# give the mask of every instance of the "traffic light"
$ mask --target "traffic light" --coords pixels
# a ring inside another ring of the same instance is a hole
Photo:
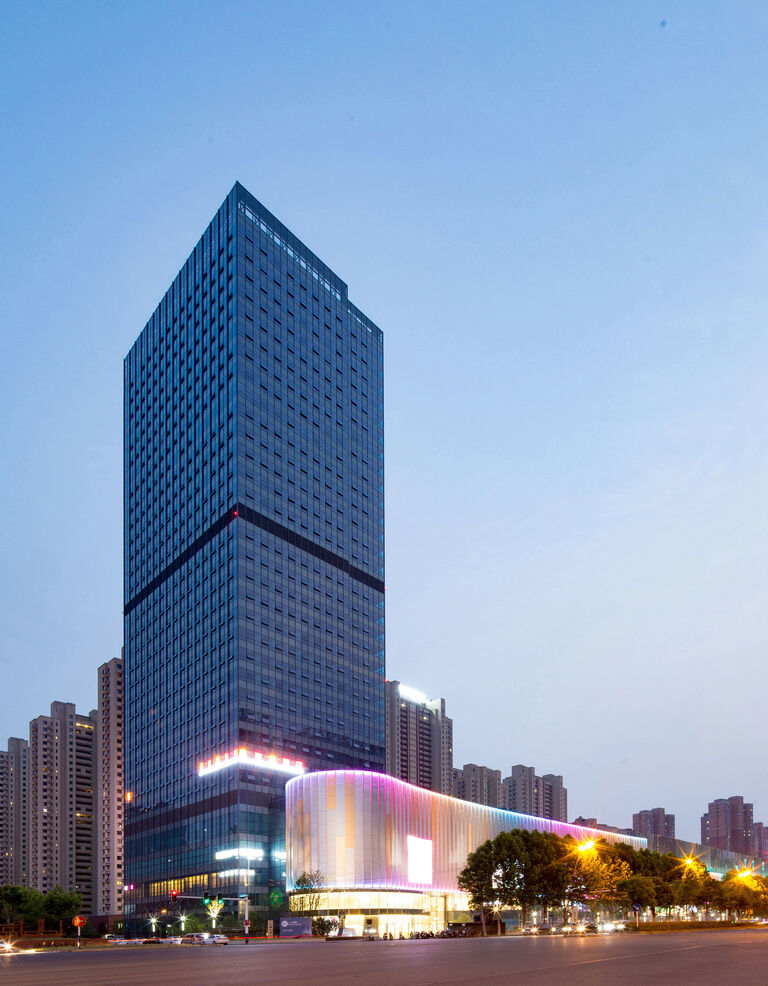
[[[175,903],[178,896],[178,890],[173,889],[175,890],[171,890],[171,901]]]
[[[211,896],[209,891],[208,891],[203,895],[203,900],[204,906],[206,906],[210,905],[211,901]]]

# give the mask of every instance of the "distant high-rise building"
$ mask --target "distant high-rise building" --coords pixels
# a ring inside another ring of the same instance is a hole
[[[754,854],[764,859],[768,859],[768,826],[761,822],[753,822],[753,834]]]
[[[493,807],[500,807],[501,791],[501,772],[485,766],[467,763],[460,770],[453,768],[453,795],[464,800]]]
[[[11,877],[13,861],[12,840],[12,823],[13,817],[11,803],[10,785],[11,777],[10,757],[7,751],[0,751],[0,886],[14,882]]]
[[[632,829],[634,834],[648,838],[650,836],[662,836],[668,838],[675,838],[675,815],[666,813],[664,808],[658,807],[653,809],[643,810],[633,814]]]
[[[568,809],[567,790],[564,786],[562,775],[546,774],[542,776],[536,775],[535,767],[520,764],[512,766],[510,776],[502,780],[502,805],[508,810],[530,815],[567,822]]]
[[[124,584],[127,787],[133,798],[126,808],[126,883],[136,886],[126,901],[126,913],[148,913],[175,888],[181,895],[211,889],[233,898],[249,890],[253,912],[268,913],[272,889],[284,887],[285,855],[284,781],[294,772],[345,767],[381,771],[385,768],[383,333],[349,298],[347,284],[238,182],[227,196],[133,345],[124,363]]]
[[[568,799],[567,790],[564,786],[562,775],[546,774],[542,776],[542,787],[541,800],[543,817],[566,822],[568,814]]]
[[[451,773],[451,796],[464,800],[464,779],[462,770],[459,768],[453,767]]]
[[[386,687],[386,770],[388,774],[415,785],[447,794],[452,794],[453,746],[453,722],[445,713],[445,699],[430,700],[423,694],[396,681],[388,681]]]
[[[0,751],[0,886],[6,884],[24,886],[27,882],[27,766],[28,744],[24,739],[9,738],[7,751]]]
[[[749,855],[755,852],[753,825],[753,804],[744,802],[743,796],[734,796],[726,799],[718,799],[709,803],[707,812],[701,816],[701,840],[702,844]]]
[[[538,789],[535,767],[518,764],[511,767],[511,774],[502,780],[503,806],[508,810],[524,814],[536,816],[540,815]]]
[[[577,816],[573,820],[571,824],[582,827],[593,828],[598,828],[598,819],[594,817]]]
[[[598,822],[597,818],[589,817],[579,816],[573,820],[572,824],[583,827],[595,829],[609,833],[624,835],[634,835],[632,828],[622,828]]]
[[[95,793],[95,734],[97,715],[95,711],[87,715],[77,713],[73,704],[52,702],[49,716],[40,716],[31,721],[28,759],[29,857],[28,883],[30,887],[46,892],[57,885],[81,895],[81,909],[84,914],[94,914],[94,855],[96,835],[94,821]]]
[[[124,859],[123,831],[125,796],[124,773],[124,683],[123,658],[105,662],[98,670],[98,686],[96,817],[95,889],[94,906],[96,914],[115,916],[123,913]]]

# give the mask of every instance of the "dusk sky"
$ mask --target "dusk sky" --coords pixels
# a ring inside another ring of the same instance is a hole
[[[665,2],[293,3],[6,3],[0,44],[3,105],[2,149],[1,544],[0,747],[57,699],[95,706],[97,665],[120,652],[122,637],[122,359],[236,179],[240,181],[348,283],[350,297],[385,334],[387,674],[443,698],[454,721],[455,758],[508,770],[519,761],[566,778],[570,813],[625,827],[634,811],[659,805],[676,814],[678,837],[699,841],[699,816],[711,799],[742,793],[768,823],[762,704],[768,680],[768,333],[768,6],[761,2]]]

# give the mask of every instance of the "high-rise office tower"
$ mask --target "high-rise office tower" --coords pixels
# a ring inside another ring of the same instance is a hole
[[[667,814],[662,807],[646,810],[642,810],[633,814],[632,830],[634,834],[648,838],[652,836],[660,836],[675,839],[675,815]]]
[[[94,850],[95,834],[94,817],[95,741],[96,711],[87,716],[76,712],[74,704],[52,702],[49,716],[40,716],[31,721],[28,760],[28,816],[29,886],[45,893],[57,885],[81,895],[83,914],[94,914]]]
[[[384,574],[383,343],[381,331],[349,301],[346,284],[239,184],[235,184],[124,361],[126,774],[126,883],[134,886],[125,905],[138,911],[170,893],[250,893],[256,908],[263,908],[285,869],[283,784],[292,771],[337,767],[384,769]]]
[[[424,694],[397,681],[387,681],[386,686],[386,773],[410,783],[449,795],[453,793],[453,722],[445,713],[445,699],[429,700]]]
[[[124,779],[124,681],[123,658],[109,660],[98,668],[98,698],[97,747],[95,888],[94,905],[95,913],[106,916],[117,916],[123,913],[124,861],[123,833],[125,792]]]

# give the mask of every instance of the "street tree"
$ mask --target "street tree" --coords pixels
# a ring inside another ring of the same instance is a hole
[[[0,888],[0,918],[3,923],[10,924],[23,923],[31,925],[43,916],[44,895],[38,891],[27,887],[11,885],[5,885]]]
[[[617,890],[621,898],[626,902],[629,907],[644,909],[649,908],[653,910],[657,903],[655,882],[652,877],[636,873],[617,883]]]
[[[494,847],[493,842],[489,840],[482,844],[474,851],[468,855],[466,865],[458,875],[458,887],[467,894],[471,906],[480,910],[483,937],[487,935],[485,916],[486,907],[496,901],[498,893],[495,884],[495,876],[498,868],[497,857]]]
[[[617,858],[612,849],[603,839],[584,844],[578,844],[573,840],[567,839],[570,850],[566,858],[570,870],[571,880],[567,896],[572,902],[586,904],[592,908],[597,922],[601,908],[606,904],[615,904],[619,898],[618,884],[633,875],[630,866],[624,858]]]
[[[657,876],[652,878],[653,879],[656,904],[651,906],[651,911],[655,921],[657,909],[661,909],[668,913],[669,909],[674,905],[674,893],[671,884],[667,878],[661,876]]]
[[[311,917],[316,916],[320,909],[322,897],[326,890],[326,882],[325,875],[318,869],[302,872],[297,879],[294,886],[294,893],[300,896],[297,902],[298,908]]]
[[[78,893],[64,891],[60,886],[56,886],[46,893],[43,898],[43,915],[46,920],[54,924],[59,922],[68,923],[78,912],[81,905],[81,897]]]

